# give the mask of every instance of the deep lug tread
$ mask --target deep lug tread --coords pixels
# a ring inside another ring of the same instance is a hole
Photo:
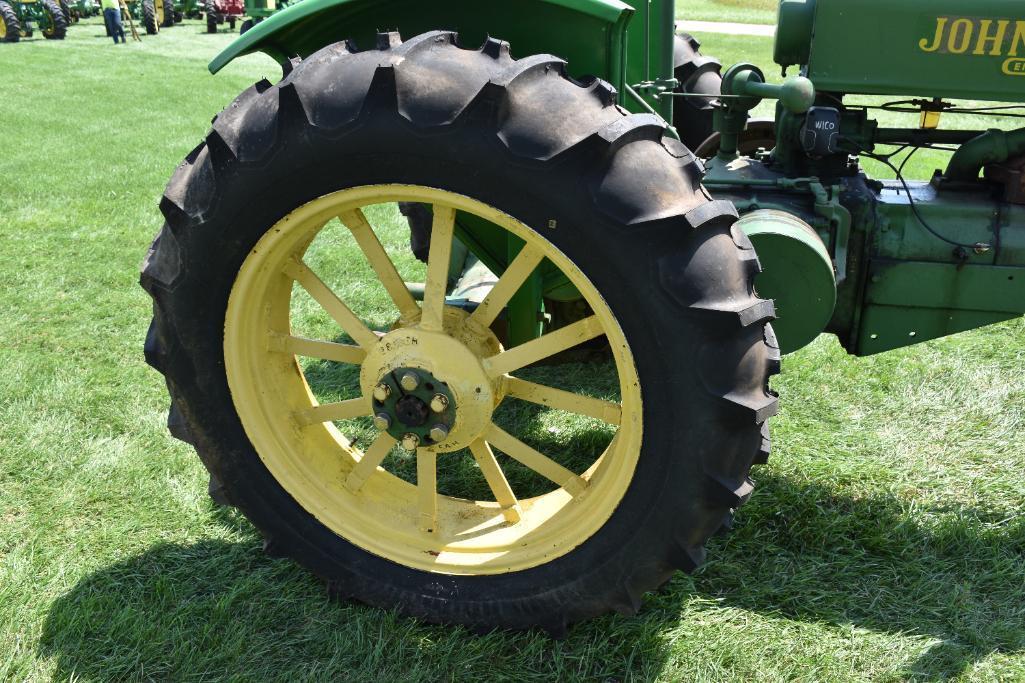
[[[761,426],[761,444],[754,460],[754,464],[767,464],[771,454],[771,444],[769,423],[766,421]]]
[[[196,444],[188,423],[176,402],[172,401],[169,409],[167,421],[167,427],[171,436],[187,444],[195,446]]]
[[[641,140],[660,142],[666,130],[666,126],[662,118],[651,114],[640,114],[638,115],[616,119],[600,129],[595,135],[610,146],[610,151],[616,151],[627,144]]]
[[[671,564],[679,570],[684,572],[690,574],[697,570],[700,566],[704,564],[706,557],[706,551],[704,546],[696,546],[678,539],[675,543],[671,553],[670,560]]]
[[[707,233],[715,248],[707,254],[681,250],[658,260],[659,278],[671,304],[732,323],[703,327],[721,353],[713,401],[704,401],[715,423],[729,424],[731,453],[718,464],[695,459],[696,476],[690,478],[696,505],[673,516],[656,552],[620,569],[619,580],[582,600],[570,598],[576,588],[559,588],[564,597],[545,604],[546,597],[518,597],[501,609],[470,602],[455,612],[451,598],[423,594],[399,607],[411,615],[462,624],[474,629],[543,627],[553,638],[565,638],[568,623],[616,608],[632,611],[640,606],[643,593],[667,582],[670,566],[693,572],[705,559],[704,543],[750,495],[749,465],[767,448],[764,420],[775,411],[776,398],[767,392],[765,367],[771,364],[771,303],[753,297],[753,274],[743,246],[729,233],[737,214],[729,204],[709,203],[697,183],[703,169],[685,148],[664,135],[662,123],[647,116],[630,116],[615,104],[615,90],[603,81],[575,82],[566,76],[564,61],[546,54],[513,61],[507,43],[490,38],[478,50],[462,50],[454,33],[443,30],[401,42],[395,34],[382,34],[375,48],[359,53],[351,43],[336,43],[308,56],[274,87],[264,80],[243,93],[216,119],[207,143],[199,145],[173,175],[161,204],[172,240],[158,238],[143,268],[144,285],[155,297],[155,319],[147,338],[147,361],[164,373],[176,402],[172,429],[202,445],[202,459],[219,491],[246,490],[231,469],[230,457],[213,446],[218,434],[206,430],[197,410],[176,403],[198,374],[183,342],[193,311],[175,311],[166,289],[189,276],[168,276],[165,266],[191,253],[208,255],[198,247],[218,224],[221,196],[230,182],[252,178],[290,149],[317,141],[340,141],[357,127],[393,120],[399,131],[417,131],[426,127],[486,125],[511,154],[494,147],[507,163],[533,169],[579,165],[581,194],[590,193],[596,209],[619,223],[618,230],[642,228],[648,234]],[[382,589],[348,565],[327,571],[326,560],[310,559],[303,539],[262,524],[241,494],[235,502],[264,534],[267,554],[298,559],[327,582],[329,593],[395,608],[395,589]],[[458,82],[460,94],[433,108],[401,79],[429,62]],[[721,278],[685,272],[695,260],[719,269]],[[547,119],[572,122],[558,130],[543,124]],[[592,154],[595,139],[605,146],[603,154]],[[704,487],[701,472],[721,472],[707,475],[714,484]],[[616,203],[615,196],[635,198],[637,203]],[[444,67],[467,60],[472,69]],[[687,278],[706,283],[688,290]],[[639,177],[653,193],[638,191]],[[543,110],[526,103],[545,101]],[[346,88],[329,87],[343,81]]]
[[[148,328],[144,344],[144,354],[147,364],[159,372],[164,373],[166,365],[166,356],[158,334],[158,320],[155,316]]]
[[[481,52],[485,55],[495,60],[500,60],[511,59],[511,45],[506,41],[500,40],[489,36],[481,48]]]
[[[227,490],[215,475],[210,473],[208,485],[208,496],[214,504],[220,507],[232,507],[233,505],[231,501]]]
[[[403,42],[399,32],[395,31],[389,32],[379,32],[376,36],[376,49],[382,51],[399,47]]]
[[[154,295],[157,287],[167,290],[172,290],[175,282],[181,273],[181,256],[177,241],[166,223],[162,228],[148,251],[141,267],[140,283],[150,295]]]
[[[759,425],[778,413],[778,397],[768,393],[761,395],[752,396],[751,394],[738,392],[728,394],[722,398],[737,410],[743,413],[751,423]]]
[[[739,218],[736,208],[731,202],[723,200],[714,200],[698,206],[685,214],[684,218],[693,230],[697,230],[713,226],[718,227],[724,225],[732,226]]]
[[[751,479],[746,477],[739,482],[715,475],[709,475],[710,489],[709,496],[732,509],[736,509],[745,503],[750,497],[754,489],[754,485]]]

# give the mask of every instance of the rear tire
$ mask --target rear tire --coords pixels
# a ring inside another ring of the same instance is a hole
[[[697,97],[674,97],[673,124],[679,133],[683,142],[692,150],[696,150],[713,132],[713,103],[721,91],[720,62],[714,58],[703,56],[699,51],[700,43],[689,34],[675,35],[674,48],[674,76],[679,82],[675,92],[699,96]]]
[[[146,361],[164,375],[172,400],[168,423],[172,435],[194,445],[211,475],[211,493],[242,511],[264,535],[267,552],[293,558],[323,579],[333,593],[436,622],[464,624],[477,629],[540,627],[560,637],[568,623],[612,611],[636,613],[643,593],[664,584],[676,569],[693,572],[705,558],[704,544],[751,494],[750,467],[767,449],[765,422],[776,411],[776,399],[766,384],[780,362],[770,324],[774,307],[753,292],[759,262],[729,203],[708,201],[700,186],[700,166],[653,115],[627,115],[615,104],[615,92],[603,81],[571,82],[560,59],[544,55],[512,60],[507,44],[491,39],[478,51],[460,49],[452,32],[434,32],[403,42],[397,34],[380,34],[377,49],[358,52],[348,43],[331,44],[297,64],[277,85],[262,81],[242,94],[216,118],[207,138],[179,165],[160,204],[166,220],[144,263],[140,283],[154,299],[154,317],[146,342]],[[618,443],[640,438],[632,477],[604,480],[579,505],[621,480],[626,492],[593,534],[551,558],[501,573],[427,571],[417,564],[451,561],[432,551],[411,563],[363,547],[302,505],[266,465],[275,454],[254,447],[226,375],[229,306],[252,259],[268,252],[254,247],[289,231],[280,219],[333,193],[365,190],[383,184],[433,188],[471,198],[533,227],[533,239],[555,246],[548,258],[567,258],[597,290],[625,336],[643,399],[643,430],[620,426]]]
[[[165,28],[173,27],[175,22],[175,15],[171,0],[160,0],[162,7],[162,11],[163,15],[161,24],[160,25]]]
[[[142,0],[143,23],[145,30],[148,35],[155,35],[159,33],[159,24],[157,21],[155,4],[155,0]]]
[[[3,31],[2,42],[15,43],[19,41],[21,36],[21,25],[13,8],[6,2],[0,1],[0,23],[2,23],[2,27],[0,27]]]
[[[56,0],[43,0],[43,6],[49,25],[42,30],[44,38],[52,40],[63,40],[66,36],[68,24],[60,5]]]
[[[245,19],[240,25],[239,32],[240,36],[244,34],[254,26],[254,23],[252,19]]]
[[[207,0],[205,4],[205,11],[207,31],[208,34],[214,34],[218,32],[219,17],[214,0]]]

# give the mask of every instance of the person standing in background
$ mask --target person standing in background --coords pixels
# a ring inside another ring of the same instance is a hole
[[[104,20],[108,30],[108,34],[112,36],[114,43],[117,44],[119,36],[122,44],[126,43],[122,21],[119,0],[101,0],[101,5],[103,9]]]

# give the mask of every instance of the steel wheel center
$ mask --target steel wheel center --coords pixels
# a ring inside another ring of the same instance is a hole
[[[401,441],[407,449],[432,446],[445,440],[453,428],[456,418],[456,401],[448,385],[420,367],[400,367],[382,376],[373,391],[374,426]]]
[[[438,452],[450,452],[464,448],[481,436],[490,423],[492,413],[503,397],[501,381],[488,375],[482,364],[482,357],[493,354],[499,347],[489,330],[484,336],[463,326],[467,314],[457,309],[446,309],[444,331],[429,331],[416,327],[401,328],[388,333],[368,353],[361,367],[361,383],[365,395],[372,396],[375,427],[395,438],[408,450],[423,448]]]

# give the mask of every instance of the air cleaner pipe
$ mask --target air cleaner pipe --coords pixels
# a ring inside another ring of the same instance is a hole
[[[972,182],[978,179],[980,171],[987,164],[1000,163],[1025,154],[1025,128],[1009,132],[993,129],[974,138],[960,147],[951,158],[945,174],[948,180]]]

